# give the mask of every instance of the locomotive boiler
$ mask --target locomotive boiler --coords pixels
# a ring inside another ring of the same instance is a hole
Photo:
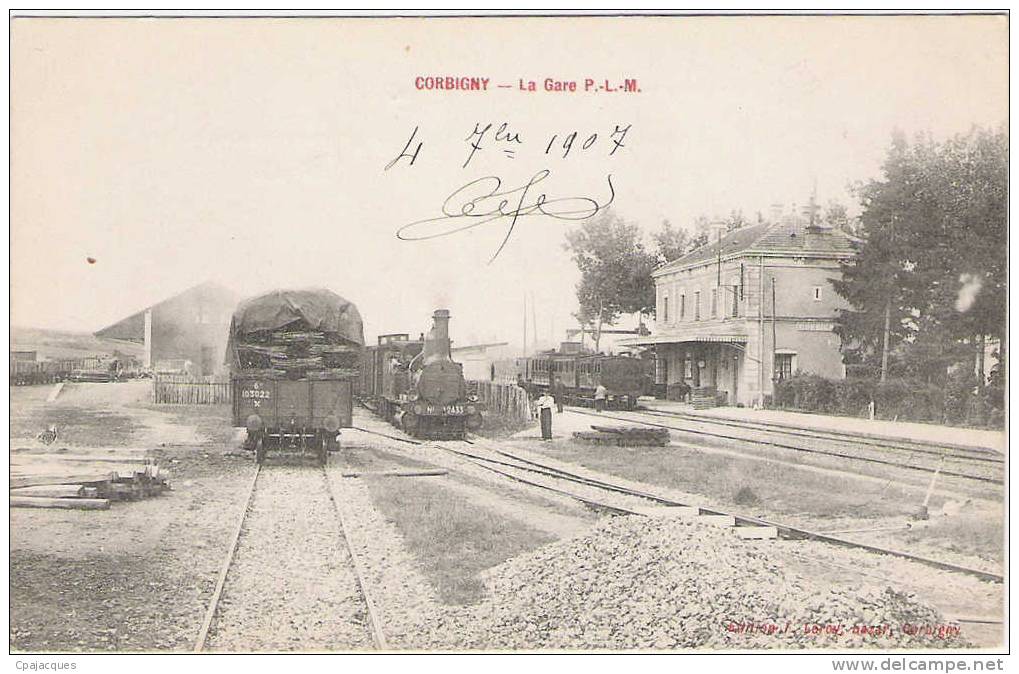
[[[361,370],[360,390],[363,403],[383,418],[415,437],[430,439],[462,439],[467,430],[477,430],[482,424],[481,409],[475,398],[468,396],[462,365],[452,360],[449,333],[450,312],[440,308],[433,313],[433,325],[429,333],[414,341],[405,332],[378,336],[378,344],[367,348]]]

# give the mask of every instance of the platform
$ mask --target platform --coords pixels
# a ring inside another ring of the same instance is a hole
[[[1004,431],[994,431],[929,424],[803,413],[780,410],[756,410],[751,408],[719,407],[703,410],[695,410],[687,403],[659,400],[645,397],[640,400],[641,406],[653,411],[681,412],[690,416],[751,422],[767,423],[802,429],[848,433],[879,439],[901,440],[947,444],[967,447],[988,449],[1004,453],[1007,446],[1007,437]]]

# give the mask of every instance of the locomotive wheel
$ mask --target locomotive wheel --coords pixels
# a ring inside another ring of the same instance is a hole
[[[256,463],[260,465],[264,463],[266,456],[266,450],[263,437],[259,436],[255,443],[255,457]]]

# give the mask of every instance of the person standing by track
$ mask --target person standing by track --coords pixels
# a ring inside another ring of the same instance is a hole
[[[594,398],[596,412],[603,412],[606,406],[607,390],[600,382],[595,391]]]
[[[556,377],[551,388],[551,392],[555,400],[557,413],[562,413],[565,400],[565,387],[560,377]]]
[[[552,411],[556,401],[550,393],[544,392],[536,401],[539,413],[541,431],[543,440],[552,440]]]

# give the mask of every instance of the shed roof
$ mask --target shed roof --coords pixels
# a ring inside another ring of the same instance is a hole
[[[236,303],[236,295],[230,290],[212,281],[207,281],[191,287],[140,310],[120,320],[93,333],[96,338],[105,339],[140,342],[144,342],[144,316],[146,311],[154,310],[163,305],[189,295],[210,294],[222,298],[224,302]]]
[[[834,259],[845,257],[854,253],[854,238],[840,230],[828,228],[810,228],[799,223],[781,222],[759,224],[734,230],[725,236],[716,244],[706,244],[658,268],[652,275],[658,275],[701,263],[742,254],[749,255],[760,253],[781,253],[819,255],[829,255]]]

